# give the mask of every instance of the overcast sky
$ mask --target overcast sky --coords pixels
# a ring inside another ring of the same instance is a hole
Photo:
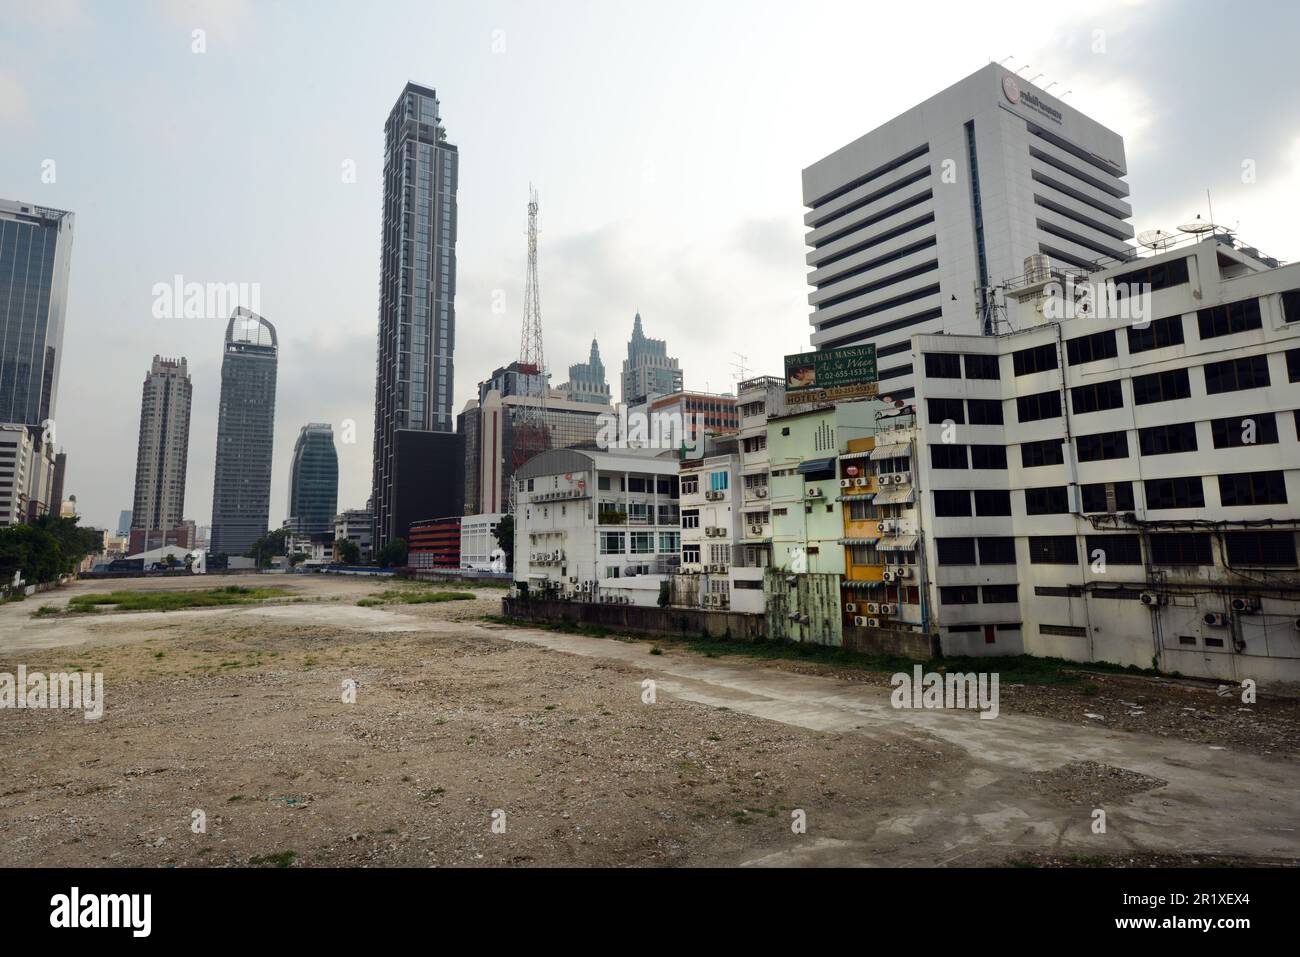
[[[557,384],[598,336],[613,389],[638,307],[649,336],[666,337],[691,389],[730,390],[740,352],[748,374],[780,372],[781,355],[809,348],[800,181],[802,168],[994,59],[1071,91],[1066,101],[1125,136],[1136,228],[1173,227],[1203,212],[1212,189],[1215,218],[1282,260],[1300,259],[1300,77],[1295,68],[1300,6],[1177,0],[1147,3],[993,3],[634,2],[147,2],[143,0],[0,0],[0,196],[67,209],[77,214],[57,434],[70,456],[66,492],[77,495],[85,524],[113,526],[132,497],[141,385],[154,353],[188,358],[194,386],[186,515],[206,525],[210,515],[223,320],[154,319],[152,286],[180,274],[190,281],[259,283],[262,313],[278,327],[281,342],[271,525],[285,518],[289,461],[297,430],[308,421],[357,422],[356,443],[340,446],[340,507],[361,507],[370,492],[384,119],[407,79],[436,88],[449,138],[460,150],[456,411],[483,377],[518,354],[528,183],[541,192],[540,280],[546,356]],[[193,53],[193,31],[203,29],[207,52]],[[44,161],[54,159],[55,183],[41,181]],[[1244,161],[1254,160],[1255,182],[1242,183]],[[355,163],[355,182],[343,182],[346,162]],[[506,310],[491,309],[500,289]]]

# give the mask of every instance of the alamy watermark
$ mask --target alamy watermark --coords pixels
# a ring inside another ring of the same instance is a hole
[[[1067,275],[1064,282],[1053,280],[1046,285],[1044,292],[1047,297],[1043,305],[1044,316],[1051,320],[1082,318],[1125,321],[1139,327],[1145,327],[1152,321],[1151,298],[1151,287],[1149,283],[1117,283],[1112,280],[1097,282],[1085,281],[1077,282],[1073,276]]]
[[[904,672],[895,673],[891,678],[891,705],[897,709],[978,709],[980,719],[993,719],[999,715],[999,673],[950,673],[924,672],[921,665],[915,665],[911,676]]]
[[[232,282],[228,283],[188,281],[177,273],[170,282],[155,283],[150,291],[153,297],[152,314],[156,319],[225,319],[240,307],[257,314],[261,312],[259,283]]]
[[[630,411],[624,406],[615,413],[602,413],[598,416],[597,445],[604,450],[635,448],[682,450],[689,453],[699,452],[703,446],[705,419],[700,413]]]
[[[28,672],[25,665],[19,665],[17,675],[0,671],[0,709],[74,709],[83,711],[85,720],[97,720],[103,716],[104,698],[102,672],[88,673],[56,673]]]

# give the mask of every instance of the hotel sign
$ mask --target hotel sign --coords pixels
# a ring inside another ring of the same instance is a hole
[[[878,381],[875,343],[845,347],[837,349],[789,355],[785,357],[786,402],[791,405],[829,402],[874,397],[878,389]]]

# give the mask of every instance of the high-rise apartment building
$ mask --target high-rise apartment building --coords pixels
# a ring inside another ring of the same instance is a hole
[[[453,355],[455,340],[455,312],[458,152],[442,125],[436,91],[408,82],[385,123],[385,157],[373,479],[376,548],[382,548],[393,539],[406,537],[410,521],[456,514],[451,502],[435,500],[432,486],[421,484],[415,474],[429,464],[461,474],[464,463],[455,458],[462,443],[412,433],[452,433]],[[408,490],[408,501],[399,501],[399,489]],[[398,456],[405,449],[406,462]]]
[[[668,356],[665,340],[647,338],[644,334],[641,315],[636,312],[632,336],[628,344],[628,358],[623,362],[622,381],[622,402],[627,405],[639,404],[660,396],[681,392],[683,388],[683,375],[676,358]]]
[[[144,381],[138,443],[133,510],[123,516],[130,516],[130,553],[136,553],[169,544],[193,545],[177,540],[176,533],[183,523],[189,433],[192,401],[192,385],[185,358],[171,359],[155,356]]]
[[[39,425],[53,418],[66,318],[67,293],[74,214],[26,203],[0,200],[0,422]]]
[[[240,306],[233,313],[226,329],[221,379],[210,550],[215,554],[242,556],[267,532],[269,510],[278,352],[276,329],[268,320]]]
[[[1054,265],[1083,268],[1100,261],[1125,261],[1133,256],[1123,138],[995,63],[989,65],[803,170],[803,182],[812,345],[820,350],[861,343],[876,343],[881,392],[905,399],[915,393],[909,343],[914,334],[996,332],[986,290],[1026,273],[1026,257],[1045,254]]]
[[[338,460],[331,426],[327,423],[311,423],[302,427],[295,445],[291,467],[289,497],[289,527],[294,534],[305,535],[322,534],[334,530],[337,505],[338,475]]]

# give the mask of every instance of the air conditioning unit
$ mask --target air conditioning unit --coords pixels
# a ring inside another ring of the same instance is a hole
[[[894,473],[885,473],[878,476],[878,481],[881,486],[889,486],[893,484],[894,480]]]
[[[882,520],[877,524],[881,533],[894,533],[897,529],[897,522],[890,520]]]
[[[844,606],[845,612],[849,613],[853,613],[857,611],[857,604],[852,602],[846,602]]]
[[[1206,613],[1203,617],[1204,624],[1215,627],[1225,627],[1228,623],[1228,618],[1225,614],[1219,613]]]
[[[853,620],[855,626],[865,626],[868,620],[866,617],[860,616],[855,616]]]
[[[702,599],[702,605],[705,607],[712,607],[714,602],[714,596],[710,594],[705,594]]]
[[[761,535],[764,527],[760,524],[754,524],[750,526],[751,534],[756,535]]]
[[[889,603],[881,603],[878,610],[881,615],[891,615],[896,613],[896,606]]]
[[[910,471],[903,471],[895,473],[894,484],[898,485],[910,483],[911,481],[911,475]]]
[[[822,489],[819,487],[810,487],[805,491],[808,498],[819,498],[823,496]]]
[[[894,574],[891,570],[887,570],[882,573],[882,580],[886,583],[892,583],[894,580]]]
[[[874,615],[878,613],[880,609],[879,603],[870,602],[865,604],[865,609],[869,614]]]
[[[853,479],[845,478],[840,480],[840,488],[848,488],[852,486]]]
[[[1233,598],[1231,604],[1233,612],[1250,613],[1259,611],[1260,607],[1259,599],[1253,596]]]
[[[869,480],[864,477],[860,477],[853,480],[855,486],[860,487],[867,487],[869,484]]]
[[[723,608],[729,608],[729,596],[725,595],[718,595],[718,607]]]
[[[871,617],[866,619],[866,623],[868,627],[876,628],[880,627],[880,622],[878,618]]]
[[[766,498],[768,494],[768,489],[764,487],[756,488],[754,493],[756,498]]]
[[[912,569],[908,566],[899,566],[893,569],[895,580],[905,580],[912,577]]]
[[[1154,592],[1142,592],[1140,595],[1140,600],[1143,605],[1152,606],[1167,604],[1167,597]]]
[[[579,579],[575,576],[571,576],[569,579],[570,584],[577,584]]]

